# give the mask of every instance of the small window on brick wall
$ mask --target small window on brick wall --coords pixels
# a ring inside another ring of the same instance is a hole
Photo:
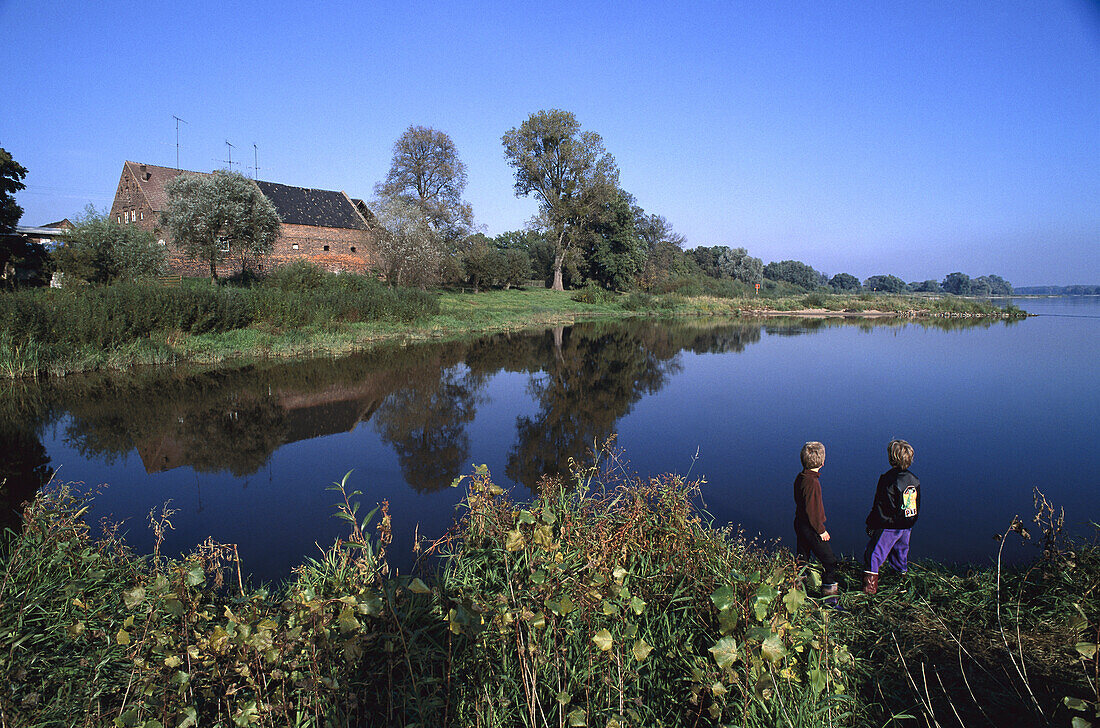
[[[140,213],[139,214],[139,219],[143,220],[144,217],[144,213],[142,212]]]
[[[329,247],[328,245],[324,245],[323,248],[324,251],[329,251]]]
[[[351,246],[350,249],[351,252],[354,253],[357,251],[356,246]]]
[[[299,248],[299,244],[296,244],[296,243],[291,246],[293,250],[298,250]]]
[[[121,215],[117,216],[116,215],[117,223],[120,224],[122,223]]]

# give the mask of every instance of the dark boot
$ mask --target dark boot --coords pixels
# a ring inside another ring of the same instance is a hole
[[[863,574],[863,592],[868,595],[873,595],[877,593],[878,587],[878,580],[879,576],[877,573],[865,572]]]

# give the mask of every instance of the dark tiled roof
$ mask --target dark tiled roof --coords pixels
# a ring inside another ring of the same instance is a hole
[[[362,229],[366,227],[355,205],[342,192],[295,187],[271,182],[255,181],[261,191],[274,205],[282,223],[290,224],[355,229]],[[127,161],[126,165],[130,168],[146,196],[152,209],[157,212],[163,211],[167,206],[166,184],[180,174],[185,173],[205,176],[209,173],[193,172]]]
[[[256,183],[265,196],[273,203],[282,222],[288,224],[318,226],[353,229],[365,229],[365,224],[348,197],[341,192],[295,187],[271,182],[257,181]]]

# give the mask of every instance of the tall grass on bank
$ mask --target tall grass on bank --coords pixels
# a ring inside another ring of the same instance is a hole
[[[90,352],[119,349],[155,338],[163,340],[179,333],[196,335],[227,332],[252,326],[277,330],[365,321],[411,322],[438,313],[438,301],[435,295],[416,290],[390,288],[375,278],[349,274],[335,275],[318,269],[306,275],[301,264],[249,288],[207,285],[171,288],[151,283],[122,283],[108,286],[23,290],[0,295],[0,372],[9,376],[24,376],[42,372],[59,360],[93,356]]]
[[[27,510],[23,533],[11,540],[0,589],[0,724],[27,726],[473,726],[477,725],[714,726],[731,720],[746,726],[847,724],[845,685],[852,657],[832,638],[827,615],[799,588],[797,567],[787,556],[763,551],[730,532],[708,527],[691,506],[695,485],[671,476],[646,482],[598,482],[585,473],[572,495],[548,482],[544,494],[526,506],[513,504],[482,468],[470,479],[463,520],[435,548],[445,559],[439,576],[421,579],[388,574],[384,552],[389,540],[387,507],[362,517],[345,481],[336,485],[351,536],[297,570],[283,587],[252,589],[239,580],[233,548],[207,542],[191,555],[177,560],[133,555],[112,531],[93,539],[82,519],[89,503],[64,486],[45,493]],[[171,527],[171,511],[150,515],[155,534]],[[380,515],[376,537],[369,534],[373,515]]]
[[[833,624],[858,657],[852,675],[860,725],[987,726],[1069,726],[1083,728],[1100,724],[1100,567],[1100,545],[1066,544],[1060,536],[1064,514],[1056,512],[1036,490],[1036,530],[1043,554],[1022,568],[1006,569],[1001,564],[1001,551],[1007,538],[1033,539],[1019,517],[1000,535],[1001,545],[993,568],[962,569],[931,563],[912,565],[907,576],[884,574],[877,596],[851,595],[844,600],[850,616]]]

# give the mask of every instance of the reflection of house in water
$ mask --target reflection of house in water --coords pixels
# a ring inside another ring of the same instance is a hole
[[[351,431],[359,424],[368,421],[392,389],[388,382],[369,378],[353,386],[337,383],[320,391],[305,393],[275,389],[271,391],[272,402],[281,421],[280,431],[285,434],[273,444],[276,448],[286,444]],[[196,452],[196,444],[200,449],[206,447],[206,443],[196,443],[184,434],[187,417],[207,416],[211,413],[190,413],[179,416],[174,427],[166,428],[160,435],[137,442],[137,450],[147,473],[161,472],[184,466],[194,465],[192,454]],[[241,412],[228,410],[220,413],[235,420]]]

